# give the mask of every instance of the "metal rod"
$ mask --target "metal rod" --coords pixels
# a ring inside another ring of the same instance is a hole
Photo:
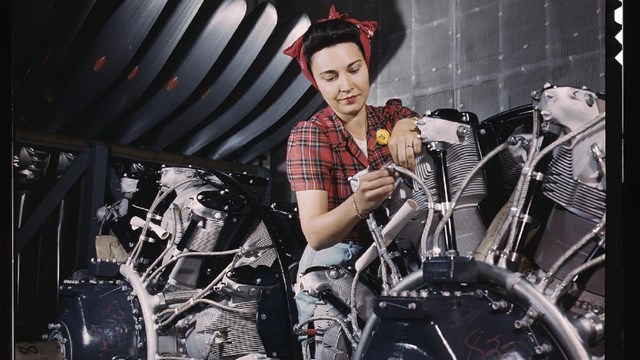
[[[436,180],[436,184],[438,188],[438,192],[440,203],[442,207],[441,211],[442,215],[446,212],[447,208],[451,202],[451,192],[449,186],[449,178],[446,160],[446,152],[444,148],[444,144],[438,143],[432,144],[433,148],[429,151],[434,161],[435,170],[434,173]],[[455,239],[455,231],[453,221],[453,219],[449,219],[446,224],[443,232],[445,243],[445,251],[452,250],[457,251],[457,247]],[[434,242],[439,240],[434,238]]]
[[[265,169],[261,167],[230,162],[214,160],[198,157],[159,151],[147,150],[133,146],[129,146],[114,144],[108,144],[110,157],[125,159],[138,162],[147,162],[166,165],[167,166],[184,166],[188,165],[200,168],[209,169],[211,168],[226,172],[239,173],[250,175],[265,176]],[[33,145],[38,145],[70,151],[87,151],[91,146],[92,140],[72,137],[58,134],[50,134],[22,129],[16,129],[14,142],[17,144],[22,143]]]

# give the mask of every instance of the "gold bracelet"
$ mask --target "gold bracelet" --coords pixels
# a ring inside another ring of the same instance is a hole
[[[362,220],[366,220],[366,216],[361,215],[361,214],[357,205],[355,197],[355,192],[354,195],[352,197],[355,210],[357,217]]]

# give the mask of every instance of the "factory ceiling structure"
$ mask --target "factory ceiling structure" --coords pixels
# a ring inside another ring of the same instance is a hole
[[[31,139],[43,134],[95,141],[187,156],[249,164],[283,141],[295,122],[312,114],[322,103],[322,99],[290,58],[282,54],[283,50],[305,31],[311,21],[304,12],[282,19],[271,2],[250,5],[244,0],[205,1],[201,0],[91,1],[59,1],[19,2],[14,3],[13,113],[16,136]]]

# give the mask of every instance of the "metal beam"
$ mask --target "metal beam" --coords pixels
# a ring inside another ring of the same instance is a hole
[[[110,156],[114,158],[124,159],[136,162],[145,162],[165,165],[168,166],[191,166],[202,169],[215,169],[226,172],[256,176],[264,176],[265,169],[257,166],[207,159],[199,157],[159,151],[148,150],[132,146],[128,146],[113,144],[109,144]],[[30,146],[37,145],[69,151],[88,151],[91,145],[91,140],[22,129],[16,129],[15,134],[14,145],[17,146],[22,143]]]
[[[90,246],[95,243],[95,238],[98,232],[99,224],[95,218],[96,212],[104,203],[108,163],[108,147],[104,144],[97,142],[93,142],[91,149],[91,168],[85,175],[82,180],[82,195],[81,210],[79,214],[77,241],[76,266],[81,267],[86,267],[90,258],[96,258],[96,253],[95,246]]]
[[[14,250],[16,254],[20,253],[26,244],[34,235],[51,213],[65,196],[71,187],[85,171],[89,165],[91,154],[87,152],[83,152],[75,159],[71,165],[59,180],[55,184],[29,218],[17,232],[15,237]]]

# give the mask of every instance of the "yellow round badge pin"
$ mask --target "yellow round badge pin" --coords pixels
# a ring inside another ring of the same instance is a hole
[[[390,133],[385,129],[378,129],[376,133],[376,142],[380,145],[387,145],[389,141],[390,137]]]

